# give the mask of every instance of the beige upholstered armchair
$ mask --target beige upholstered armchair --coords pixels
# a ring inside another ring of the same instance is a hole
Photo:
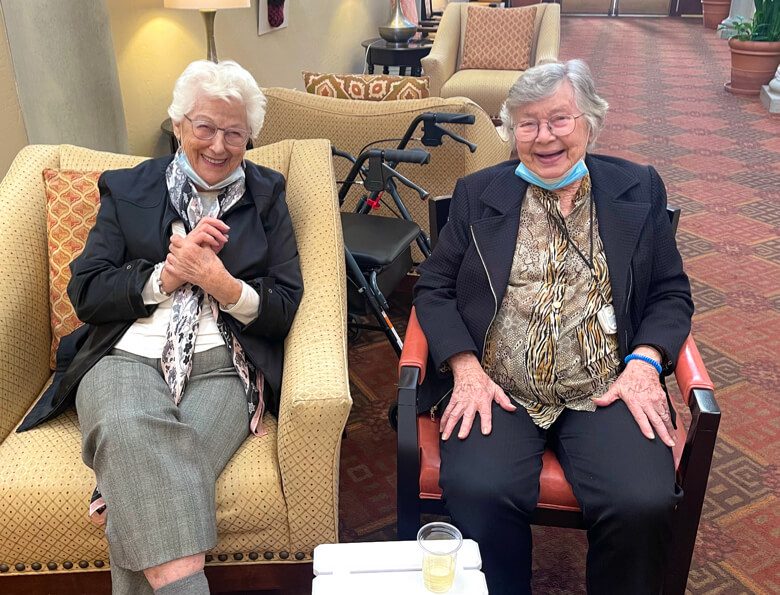
[[[356,155],[367,144],[375,140],[400,138],[416,115],[425,112],[446,112],[472,114],[476,117],[474,125],[452,125],[451,129],[478,146],[474,154],[463,145],[446,138],[442,146],[430,148],[431,160],[428,165],[402,164],[397,169],[435,196],[451,194],[458,178],[508,159],[512,149],[511,144],[502,140],[489,118],[477,105],[465,98],[444,99],[437,97],[422,99],[378,102],[349,100],[320,96],[283,88],[266,88],[265,93],[268,101],[265,123],[256,144],[264,145],[286,139],[326,138],[336,147]],[[400,190],[403,199],[415,221],[423,228],[428,229],[428,205],[403,186]],[[344,180],[350,164],[345,159],[333,159],[338,180]],[[343,209],[352,210],[358,195],[360,187],[349,195]],[[408,148],[427,148],[416,142],[411,142]],[[395,147],[396,141],[377,145],[383,147]],[[415,245],[415,259],[422,258]],[[378,214],[387,214],[384,208]]]
[[[422,60],[423,73],[430,77],[430,94],[445,97],[461,96],[470,98],[480,106],[492,117],[496,117],[512,85],[523,72],[518,70],[498,70],[462,69],[465,36],[469,3],[449,3],[444,12],[430,54]],[[535,4],[536,10],[529,64],[536,65],[558,59],[560,35],[560,5],[553,3]]]
[[[316,544],[337,541],[338,473],[341,436],[351,404],[346,363],[346,319],[344,253],[329,143],[325,140],[285,141],[247,152],[247,158],[282,172],[287,177],[287,199],[297,238],[305,287],[304,297],[286,342],[281,404],[278,420],[266,415],[267,436],[248,438],[222,473],[217,485],[218,544],[210,553],[206,570],[213,592],[278,588],[290,584],[311,584],[311,555]],[[51,340],[47,245],[47,206],[42,173],[43,168],[95,171],[132,166],[143,159],[67,146],[36,146],[23,148],[0,185],[0,211],[5,225],[0,240],[3,264],[0,291],[0,593],[109,593],[108,548],[102,531],[88,522],[87,508],[95,477],[82,462],[78,419],[74,409],[26,433],[15,433],[14,428],[50,381],[49,346]]]

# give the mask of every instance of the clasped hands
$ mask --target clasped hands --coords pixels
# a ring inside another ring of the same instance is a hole
[[[454,377],[454,387],[450,401],[443,414],[440,423],[440,430],[443,441],[449,438],[459,420],[463,419],[457,438],[464,439],[469,435],[477,413],[480,417],[481,433],[486,436],[492,429],[492,404],[494,400],[505,411],[514,412],[516,408],[502,389],[484,372],[479,361],[472,352],[455,354],[449,361]],[[669,447],[675,446],[672,436],[674,432],[665,392],[661,386],[658,375],[654,368],[645,362],[632,360],[604,395],[592,399],[597,406],[605,407],[620,399],[624,401],[644,436],[652,440],[656,434]],[[658,353],[652,348],[639,347],[635,352],[658,357]]]
[[[222,304],[236,303],[241,293],[241,284],[228,273],[218,255],[228,240],[229,226],[220,220],[212,217],[204,217],[189,234],[183,236],[172,234],[168,252],[161,274],[161,282],[165,292],[172,292],[186,282],[197,285]]]

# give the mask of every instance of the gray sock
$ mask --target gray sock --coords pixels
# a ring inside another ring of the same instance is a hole
[[[154,595],[210,595],[209,586],[204,571],[200,571],[191,575],[184,577],[166,585],[154,591]]]

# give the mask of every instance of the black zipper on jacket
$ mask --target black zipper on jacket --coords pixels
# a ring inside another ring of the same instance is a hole
[[[486,330],[484,339],[483,340],[483,346],[480,359],[480,363],[483,364],[488,334],[497,315],[498,309],[497,295],[496,294],[485,262],[481,252],[472,226],[470,226],[471,234],[479,257],[484,269],[494,301],[494,314]]]
[[[625,310],[625,315],[630,323],[630,302],[633,286],[633,269],[629,263],[629,282]],[[624,330],[624,334],[625,352],[627,354],[629,349],[628,340],[628,330],[627,326]]]
[[[474,233],[473,226],[470,226],[471,233],[478,255],[483,266],[494,301],[494,314],[487,328],[483,342],[483,346],[480,361],[481,365],[483,362],[487,338],[490,329],[497,315],[498,308],[497,297],[483,257],[480,250]],[[430,409],[431,420],[434,421],[438,407],[451,393],[453,389],[449,389]]]

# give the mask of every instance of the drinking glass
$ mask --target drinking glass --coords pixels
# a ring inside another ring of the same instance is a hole
[[[440,522],[435,522],[424,525],[418,532],[417,541],[423,552],[422,574],[425,588],[434,593],[445,593],[451,589],[454,579],[457,553],[461,546],[463,541],[460,531],[451,524]]]

